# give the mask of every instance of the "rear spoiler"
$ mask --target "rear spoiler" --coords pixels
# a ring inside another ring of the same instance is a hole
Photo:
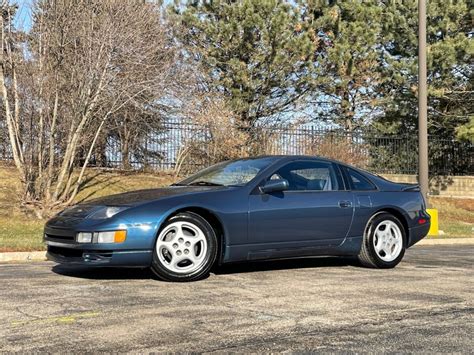
[[[417,184],[403,184],[406,186],[402,187],[402,191],[414,192],[418,192],[421,191],[420,188],[421,187]]]

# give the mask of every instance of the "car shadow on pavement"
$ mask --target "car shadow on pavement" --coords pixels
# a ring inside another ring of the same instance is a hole
[[[283,259],[275,260],[257,261],[229,264],[222,265],[214,267],[211,272],[217,275],[233,274],[238,273],[245,273],[291,269],[317,268],[328,267],[359,266],[358,261],[353,258],[331,257],[308,257],[306,258]],[[56,265],[51,270],[58,275],[85,279],[108,280],[143,279],[158,279],[150,269],[136,268],[117,268],[99,267],[89,268],[80,266]]]
[[[159,281],[163,281],[156,276],[149,268],[132,268],[100,267],[90,267],[63,265],[56,265],[51,268],[53,272],[59,275],[70,277],[95,280],[128,280],[153,279]],[[204,276],[199,281],[207,278],[209,275]]]
[[[272,271],[290,269],[319,268],[324,267],[353,266],[360,266],[356,258],[330,257],[307,257],[303,258],[281,259],[276,260],[256,261],[241,263],[227,264],[214,268],[213,272],[216,274],[224,274],[245,273],[267,271]]]
[[[75,266],[61,265],[56,265],[51,269],[55,273],[64,276],[87,279],[108,280],[140,279],[150,279],[155,278],[154,274],[149,269],[137,268],[121,268],[97,267],[91,268]]]

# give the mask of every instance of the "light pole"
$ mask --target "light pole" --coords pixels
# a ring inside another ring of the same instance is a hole
[[[418,28],[419,32],[418,39],[418,79],[419,83],[418,88],[418,124],[419,146],[419,179],[420,189],[426,201],[427,199],[429,189],[428,166],[428,147],[427,124],[427,75],[426,52],[426,0],[418,0],[418,10],[419,24]]]

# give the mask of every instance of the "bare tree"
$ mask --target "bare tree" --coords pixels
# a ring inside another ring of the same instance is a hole
[[[148,100],[148,104],[144,105],[134,100],[130,102],[118,111],[107,124],[105,133],[110,140],[119,143],[119,148],[121,159],[121,169],[128,170],[134,168],[133,163],[137,163],[141,167],[146,167],[149,158],[157,158],[162,157],[162,152],[156,152],[148,148],[148,143],[158,142],[161,141],[159,135],[164,130],[163,123],[173,112],[173,106],[157,100]],[[180,95],[180,89],[173,90],[175,95]],[[184,80],[179,82],[182,84]]]
[[[21,35],[13,29],[12,20],[15,9],[6,1],[2,1],[0,71],[0,85],[13,158],[24,185],[24,205],[35,210],[38,216],[42,216],[55,209],[72,202],[82,185],[85,172],[100,137],[111,118],[128,105],[146,107],[168,94],[176,86],[175,49],[170,40],[157,5],[141,1],[107,0],[39,0],[35,5],[33,13],[33,25],[30,33]],[[78,152],[82,153],[79,167]]]
[[[175,175],[178,176],[184,173],[189,173],[203,166],[216,163],[225,160],[248,156],[250,150],[248,144],[252,130],[241,130],[242,125],[235,124],[241,120],[229,109],[227,104],[223,98],[216,96],[212,97],[198,96],[195,103],[188,104],[186,115],[188,122],[193,125],[192,131],[187,135],[183,132],[181,147],[176,156]]]

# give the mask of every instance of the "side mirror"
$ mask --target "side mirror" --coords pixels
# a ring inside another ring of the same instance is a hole
[[[285,179],[279,179],[275,180],[269,180],[262,186],[260,188],[261,193],[268,193],[282,191],[286,190],[289,188],[289,184],[287,180]]]

